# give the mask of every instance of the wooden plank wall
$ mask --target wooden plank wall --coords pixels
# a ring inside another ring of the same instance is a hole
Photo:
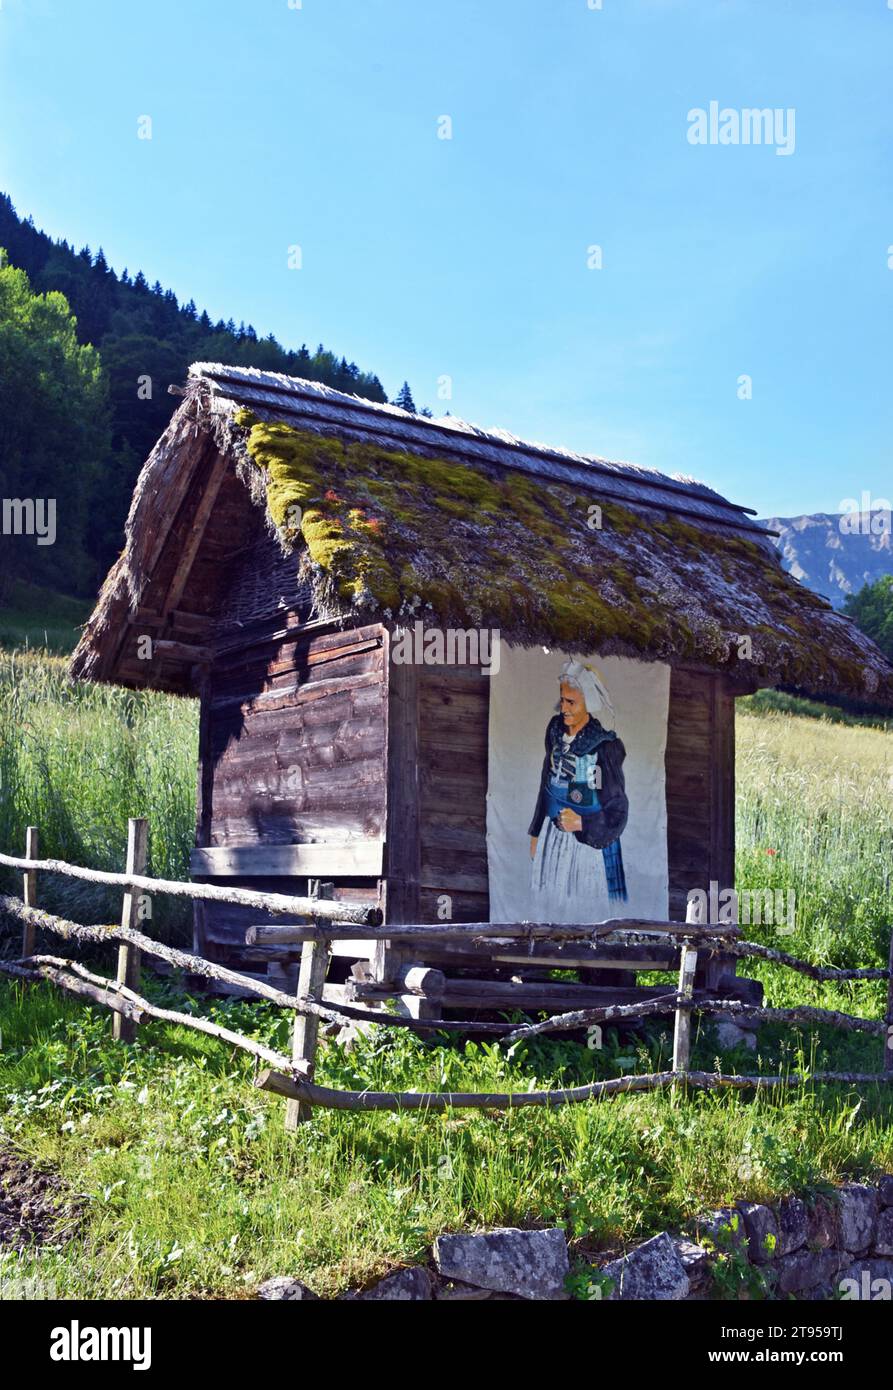
[[[383,837],[385,804],[383,647],[380,629],[369,627],[342,632],[302,633],[284,640],[260,643],[216,663],[210,685],[206,743],[199,755],[213,767],[209,797],[204,797],[197,843],[201,846],[272,844]]]
[[[344,631],[312,630],[245,643],[218,660],[203,695],[200,742],[198,847],[255,846],[384,839],[386,806],[385,728],[386,694],[383,634],[379,625]],[[245,959],[244,928],[263,919],[239,908],[205,904],[196,914],[196,949],[212,959]],[[246,883],[280,892],[306,892],[306,881],[252,877],[226,880],[229,884]],[[339,879],[338,896],[376,898],[378,879]],[[293,966],[296,952],[285,952],[283,959]]]
[[[443,895],[449,896],[452,921],[486,921],[489,917],[489,894],[486,837],[489,701],[490,679],[476,667],[421,667],[419,671],[419,780],[420,802],[419,829],[420,886],[419,903],[422,922],[438,921],[438,906]]]
[[[708,890],[711,879],[722,889],[734,885],[734,694],[723,676],[674,668],[671,674],[668,729],[665,762],[667,801],[670,918],[684,921],[688,890],[696,888]]]

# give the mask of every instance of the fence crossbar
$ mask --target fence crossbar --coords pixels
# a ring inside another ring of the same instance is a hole
[[[0,853],[0,865],[28,871],[63,875],[105,885],[165,895],[221,902],[248,907],[273,914],[329,919],[335,922],[375,926],[383,920],[381,910],[374,904],[353,904],[310,897],[300,897],[221,885],[154,878],[134,873],[122,873],[85,868],[54,859],[32,859]]]
[[[605,1099],[621,1094],[668,1089],[682,1084],[705,1090],[726,1088],[767,1090],[827,1082],[854,1084],[884,1083],[893,1079],[893,1073],[851,1073],[823,1072],[781,1075],[739,1075],[687,1070],[625,1076],[566,1089],[498,1093],[452,1092],[384,1092],[339,1090],[300,1080],[272,1070],[264,1070],[255,1081],[255,1086],[284,1097],[335,1110],[383,1111],[411,1110],[440,1111],[452,1109],[512,1109],[526,1107],[553,1107]]]

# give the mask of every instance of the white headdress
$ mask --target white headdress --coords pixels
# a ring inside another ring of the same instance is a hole
[[[603,678],[594,666],[574,660],[568,660],[559,672],[559,681],[568,684],[581,691],[588,713],[594,715],[606,709],[613,718],[615,712]]]

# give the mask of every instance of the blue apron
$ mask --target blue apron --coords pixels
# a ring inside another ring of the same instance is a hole
[[[574,781],[557,785],[550,779],[546,788],[547,800],[546,813],[557,827],[557,818],[562,810],[569,809],[584,818],[599,813],[602,809],[597,791],[585,782]],[[609,899],[626,901],[628,897],[620,843],[619,838],[602,849]]]

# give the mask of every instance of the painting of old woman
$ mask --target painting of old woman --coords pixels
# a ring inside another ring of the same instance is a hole
[[[616,902],[628,900],[620,838],[627,823],[629,809],[623,773],[625,746],[612,729],[604,727],[597,714],[613,723],[613,707],[603,680],[593,667],[570,659],[559,672],[560,697],[556,713],[546,728],[545,755],[535,808],[528,832],[530,837],[532,906],[535,920],[554,922],[585,922],[602,920],[616,915]]]

